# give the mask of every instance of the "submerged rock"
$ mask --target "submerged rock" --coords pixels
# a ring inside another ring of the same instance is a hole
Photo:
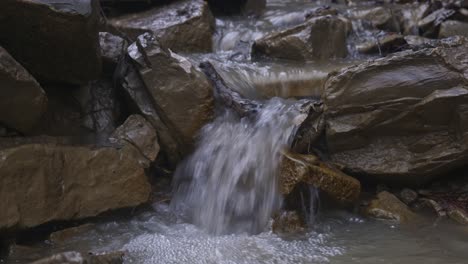
[[[14,60],[6,50],[0,47],[0,122],[10,128],[25,133],[29,131],[41,118],[47,108],[47,99],[46,94],[38,83],[19,63]]]
[[[141,79],[143,87],[129,87],[125,88],[145,116],[149,120],[159,133],[163,150],[173,157],[174,161],[178,160],[191,149],[197,134],[201,127],[211,120],[214,112],[214,103],[212,87],[204,75],[185,58],[177,54],[164,50],[150,34],[146,34],[139,37],[142,49],[140,50],[136,44],[132,44],[129,48],[129,54],[139,68],[136,78],[128,84],[137,84]],[[146,93],[146,97],[142,93]]]
[[[457,21],[453,20],[447,20],[441,24],[439,32],[439,38],[444,38],[458,35],[461,36],[468,37],[468,23],[466,22]]]
[[[391,220],[397,221],[401,223],[407,223],[415,220],[419,217],[414,213],[403,203],[395,196],[387,191],[384,191],[377,194],[377,198],[372,200],[367,208],[365,208],[365,213],[369,216],[380,219]]]
[[[144,167],[140,161],[142,156],[137,149],[128,145],[120,149],[109,147],[62,145],[51,140],[45,143],[25,143],[17,145],[13,144],[0,150],[0,200],[4,201],[0,205],[0,229],[9,228],[23,228],[34,227],[44,223],[56,220],[70,220],[94,216],[109,210],[140,205],[149,199],[151,187],[145,174]]]
[[[202,0],[196,0],[192,1],[186,0],[181,1],[176,1],[164,7],[159,7],[140,13],[132,14],[116,18],[111,20],[111,24],[120,29],[127,34],[133,39],[146,32],[154,34],[163,47],[168,48],[176,52],[208,52],[212,50],[212,43],[211,39],[214,32],[214,19],[210,11],[206,2]]]
[[[99,4],[97,0],[74,1],[54,1],[34,0],[30,1],[20,0],[2,0],[0,4],[0,42],[32,75],[41,80],[82,84],[97,78],[101,72],[101,62],[98,33],[99,11]]]
[[[262,38],[255,41],[252,47],[252,56],[255,57],[265,56],[269,57],[301,61],[326,59],[330,58],[343,57],[347,56],[346,38],[348,31],[348,25],[344,19],[334,16],[320,16],[312,19],[298,26],[275,33],[270,34]]]
[[[289,153],[284,153],[284,155],[281,166],[280,183],[280,189],[281,193],[286,195],[292,192],[292,191],[297,184],[303,183],[314,186],[326,193],[339,202],[348,203],[356,201],[360,193],[360,184],[358,180],[347,175],[338,170],[319,161],[317,157],[310,155],[305,155]]]
[[[448,171],[461,166],[468,161],[468,146],[464,143],[468,134],[466,123],[468,116],[468,60],[467,43],[461,45],[397,53],[393,56],[370,61],[344,69],[331,75],[325,85],[324,98],[327,128],[326,133],[328,145],[332,160],[344,166],[349,172],[367,175],[378,180],[391,183],[398,182],[408,184],[422,184]]]
[[[91,230],[94,226],[94,224],[93,224],[87,223],[89,224],[85,224],[74,227],[68,228],[58,231],[51,233],[48,240],[55,244],[58,244],[66,242],[74,237],[75,237],[87,231]]]
[[[293,211],[286,211],[278,214],[273,218],[272,231],[279,234],[284,233],[293,233],[302,232],[305,230],[306,226],[303,219],[297,212]]]

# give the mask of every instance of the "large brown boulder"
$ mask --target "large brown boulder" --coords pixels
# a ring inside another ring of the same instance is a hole
[[[28,143],[6,146],[0,150],[0,201],[0,212],[0,229],[9,228],[25,228],[32,227],[55,220],[71,220],[95,216],[109,210],[140,205],[149,199],[151,187],[145,173],[145,162],[139,150],[129,144],[119,148],[90,146],[80,146],[56,143],[52,140],[40,143]]]
[[[47,108],[47,98],[45,93],[37,82],[19,63],[14,60],[6,50],[0,47],[0,122],[9,127],[24,133],[28,132],[39,120]]]
[[[367,175],[377,179],[392,183],[421,184],[437,176],[463,165],[468,161],[468,80],[468,50],[466,41],[462,40],[462,44],[421,50],[416,52],[408,51],[394,54],[394,56],[378,59],[344,69],[331,75],[325,84],[323,99],[326,106],[326,136],[332,160],[345,166],[349,172]]]
[[[37,78],[49,81],[74,83],[81,84],[98,77],[101,71],[101,63],[98,32],[99,12],[99,4],[97,0],[72,1],[18,0],[2,0],[0,4],[0,43],[33,75]]]
[[[134,43],[129,48],[129,55],[138,66],[138,72],[129,71],[125,77],[124,88],[141,112],[156,129],[160,140],[161,147],[167,154],[170,161],[174,163],[189,152],[201,127],[212,119],[214,111],[214,103],[212,87],[203,73],[196,68],[185,58],[162,48],[153,36],[148,33],[139,37],[142,50]]]
[[[209,9],[207,2],[200,0],[188,1],[190,0],[184,0],[180,1],[176,1],[166,6],[156,8],[143,12],[119,17],[111,20],[111,24],[124,32],[133,39],[146,32],[150,32],[156,36],[161,45],[176,52],[208,52],[212,50],[212,43],[211,39],[214,32],[214,19]]]
[[[348,23],[342,18],[334,16],[322,16],[313,18],[302,24],[295,27],[267,35],[262,38],[255,41],[252,47],[252,57],[258,57],[262,56],[301,61],[316,60],[320,60],[338,57],[345,57],[347,53],[346,39],[348,32]]]

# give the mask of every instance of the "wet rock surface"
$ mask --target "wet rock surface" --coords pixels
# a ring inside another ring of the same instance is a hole
[[[44,91],[36,80],[17,62],[13,58],[6,50],[0,47],[0,122],[10,128],[24,133],[29,132],[32,127],[40,120],[47,108],[47,97]]]
[[[359,181],[343,173],[342,172],[319,161],[317,157],[310,155],[303,155],[285,152],[281,167],[280,182],[280,192],[286,195],[292,192],[294,187],[299,183],[303,183],[314,186],[326,193],[336,200],[343,203],[350,203],[355,201],[359,197],[360,191],[360,185]]]
[[[141,81],[139,91],[147,94],[148,98],[134,96],[136,103],[144,114],[150,116],[154,126],[160,134],[161,142],[170,155],[177,159],[189,151],[200,128],[213,117],[214,103],[212,87],[202,72],[195,68],[189,60],[175,53],[164,50],[151,34],[144,34],[139,39],[142,49],[138,49],[137,44],[132,44],[129,48],[130,55],[139,68],[138,76],[135,82]],[[128,86],[130,94],[136,95]]]
[[[466,74],[467,56],[465,43],[455,47],[427,49],[415,52],[410,51],[398,53],[391,57],[379,59],[348,68],[332,75],[326,82],[324,98],[326,107],[327,139],[332,160],[343,165],[351,172],[365,174],[384,182],[397,182],[409,184],[420,184],[428,181],[441,174],[464,164],[468,159],[465,141],[465,111],[468,95]]]
[[[132,115],[119,127],[114,131],[110,138],[111,142],[115,142],[121,144],[129,144],[135,147],[141,152],[143,156],[147,158],[149,162],[155,161],[156,158],[160,149],[158,142],[156,131],[154,129],[142,116],[138,115]]]
[[[407,43],[405,39],[402,35],[398,34],[385,34],[382,36],[377,36],[374,40],[363,43],[357,46],[357,50],[362,53],[367,54],[372,54],[372,53],[376,54],[385,55],[390,53],[394,53],[394,52],[403,50],[403,49]]]
[[[0,3],[0,42],[12,55],[19,62],[32,74],[38,79],[56,82],[63,82],[77,84],[83,84],[98,77],[101,71],[101,62],[98,31],[99,13],[98,0],[93,0],[66,2],[54,1],[55,5],[50,1],[5,0]],[[81,41],[75,40],[78,35]]]
[[[144,12],[116,18],[111,20],[112,25],[120,29],[133,39],[146,32],[154,34],[163,47],[168,48],[176,52],[208,52],[212,50],[212,44],[211,40],[214,30],[214,19],[210,11],[206,2],[202,0],[198,0],[192,1],[185,0],[181,1],[177,1],[167,6],[155,8]]]
[[[58,231],[56,231],[50,234],[49,239],[52,243],[57,244],[63,243],[84,232],[91,230],[94,226],[95,225],[88,223],[90,224],[85,224],[74,227],[68,228]]]
[[[108,147],[78,146],[64,145],[56,143],[26,143],[18,145],[7,147],[0,150],[0,170],[1,174],[0,197],[4,202],[0,205],[2,213],[0,217],[0,228],[20,228],[33,227],[54,220],[66,220],[77,219],[94,216],[102,212],[118,208],[138,206],[148,200],[151,188],[144,171],[144,167],[139,163],[140,153],[134,148],[129,146],[119,149]]]
[[[447,20],[441,24],[439,32],[439,38],[444,38],[458,35],[459,36],[463,36],[468,38],[468,22],[464,22],[451,20]]]
[[[285,59],[303,61],[345,57],[347,54],[346,39],[347,33],[347,23],[342,19],[335,16],[322,16],[313,18],[301,25],[275,33],[273,33],[255,41],[252,47],[252,57],[259,57],[264,56],[268,57]]]
[[[395,196],[387,191],[382,192],[378,193],[376,198],[370,201],[370,203],[364,210],[368,216],[380,219],[396,221],[402,223],[407,223],[415,221],[418,219],[418,216],[414,213],[402,202]]]

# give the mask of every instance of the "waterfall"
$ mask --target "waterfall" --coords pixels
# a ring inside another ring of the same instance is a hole
[[[257,233],[265,230],[273,212],[279,208],[281,201],[277,184],[282,148],[290,145],[298,125],[306,117],[300,110],[301,101],[289,101],[275,98],[266,102],[263,107],[255,117],[248,117],[240,118],[230,110],[226,110],[213,121],[202,129],[198,145],[194,153],[177,168],[174,178],[175,191],[171,206],[186,216],[188,220],[214,234],[237,233]]]

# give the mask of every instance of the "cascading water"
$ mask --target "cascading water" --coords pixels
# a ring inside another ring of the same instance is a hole
[[[240,118],[228,109],[202,130],[198,148],[177,170],[175,174],[175,182],[176,188],[172,202],[172,206],[177,210],[184,212],[189,219],[197,225],[215,234],[248,232],[257,234],[265,229],[272,214],[280,206],[280,199],[277,188],[278,168],[281,157],[280,151],[285,147],[290,145],[298,125],[305,116],[301,111],[300,106],[304,103],[283,100],[275,98],[268,101],[255,117],[248,117]]]

